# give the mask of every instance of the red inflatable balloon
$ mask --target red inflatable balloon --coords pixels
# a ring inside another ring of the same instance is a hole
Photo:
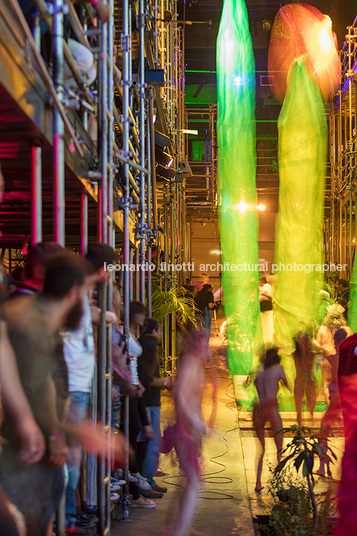
[[[305,4],[287,4],[280,9],[275,18],[271,34],[268,59],[268,70],[274,81],[273,86],[273,93],[277,100],[283,102],[287,86],[287,76],[291,63],[300,56],[306,55],[308,68],[311,74],[317,81],[324,100],[328,101],[333,95],[334,91],[340,80],[340,62],[337,50],[337,41],[336,36],[332,30],[332,24],[330,18],[322,13],[313,6]]]

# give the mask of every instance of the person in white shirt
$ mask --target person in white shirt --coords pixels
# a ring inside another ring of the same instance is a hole
[[[100,309],[90,306],[90,294],[96,285],[104,281],[108,276],[104,266],[113,263],[116,257],[114,249],[105,244],[94,243],[89,245],[86,257],[88,264],[88,274],[86,278],[86,284],[88,291],[83,300],[83,313],[80,324],[77,330],[67,332],[64,338],[64,353],[68,371],[69,393],[70,402],[68,423],[75,426],[83,422],[87,415],[89,406],[91,387],[95,364],[95,350],[92,324],[100,324]],[[66,491],[66,533],[73,533],[77,517],[76,498],[76,491],[80,476],[81,444],[72,442],[68,449],[67,466],[69,476]],[[106,312],[106,321],[112,324],[116,319],[114,313]]]

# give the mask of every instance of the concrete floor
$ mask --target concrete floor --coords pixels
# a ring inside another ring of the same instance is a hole
[[[202,488],[199,493],[199,502],[193,526],[195,530],[206,536],[226,536],[230,535],[243,536],[254,536],[254,531],[249,502],[241,434],[237,422],[237,414],[230,377],[226,369],[224,356],[215,356],[215,362],[219,383],[217,415],[214,433],[205,439],[203,455],[204,459]],[[152,510],[130,508],[129,522],[120,522],[112,529],[112,536],[156,536],[162,534],[178,504],[182,482],[177,465],[173,465],[171,457],[161,455],[160,468],[167,473],[167,477],[157,479],[158,484],[168,486],[168,491],[163,498],[156,500],[156,508]],[[163,397],[162,415],[163,427],[173,408],[172,398]],[[211,409],[211,398],[209,388],[203,403],[204,417],[207,422]]]
[[[258,515],[269,513],[272,503],[266,484],[269,477],[269,465],[275,463],[276,457],[275,443],[273,437],[268,437],[266,443],[266,454],[262,478],[265,487],[261,493],[254,493],[255,479],[255,470],[260,447],[252,428],[251,413],[238,412],[233,395],[233,388],[226,364],[225,351],[219,346],[218,339],[211,339],[213,359],[219,382],[217,415],[214,433],[205,439],[203,454],[204,458],[202,488],[199,493],[199,502],[193,528],[204,536],[253,536],[256,532],[252,520]],[[184,479],[180,476],[178,465],[173,462],[172,456],[161,455],[160,468],[169,475],[156,481],[169,488],[163,498],[156,500],[156,508],[152,510],[130,508],[128,522],[120,521],[113,526],[111,536],[161,536],[177,508]],[[332,482],[318,477],[316,491],[321,492],[329,488],[335,493],[338,485],[340,462],[344,447],[344,437],[334,437],[329,441],[339,460],[331,467],[333,478]],[[162,400],[162,428],[165,428],[167,422],[173,414],[173,399],[165,395]],[[203,402],[204,417],[207,423],[211,409],[211,396],[209,387]],[[295,423],[295,413],[282,413],[284,427]],[[313,422],[306,416],[306,424],[318,429],[322,414],[315,413]],[[290,439],[284,439],[285,444]],[[119,518],[121,513],[118,507]]]

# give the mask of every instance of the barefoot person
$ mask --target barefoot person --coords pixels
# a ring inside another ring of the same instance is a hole
[[[204,331],[187,338],[180,360],[177,377],[175,395],[175,401],[176,423],[174,429],[174,444],[181,470],[185,473],[186,483],[181,496],[178,515],[174,523],[172,536],[183,536],[189,531],[195,511],[197,502],[197,493],[200,483],[200,460],[203,435],[207,432],[206,426],[202,418],[201,408],[204,385],[204,366],[208,364],[209,358],[209,353],[206,333]]]
[[[302,402],[305,394],[308,407],[312,420],[317,396],[316,385],[313,377],[314,355],[311,339],[306,331],[302,331],[294,337],[295,349],[292,355],[294,360],[296,371],[296,376],[294,386],[294,395],[298,426],[302,428]]]
[[[283,433],[276,434],[283,428],[278,405],[277,396],[280,380],[289,389],[288,385],[283,367],[280,364],[280,359],[277,348],[273,347],[262,354],[261,359],[263,370],[259,371],[255,380],[255,385],[257,389],[259,398],[259,403],[253,408],[253,422],[255,430],[262,447],[262,452],[258,464],[255,491],[260,492],[262,489],[261,479],[263,460],[265,449],[265,439],[264,428],[267,421],[269,421],[274,434],[274,438],[277,449],[277,461],[280,462],[281,456],[280,450],[282,446],[283,438]]]

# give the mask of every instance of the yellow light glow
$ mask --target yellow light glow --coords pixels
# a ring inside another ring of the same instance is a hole
[[[320,51],[324,53],[330,53],[331,50],[333,46],[333,42],[331,38],[331,23],[330,19],[328,19],[322,25],[318,32],[318,43]]]
[[[208,253],[216,255],[220,255],[222,252],[223,251],[217,250],[212,250]]]
[[[248,205],[243,201],[241,201],[236,207],[240,212],[244,212],[248,209]]]
[[[264,204],[259,204],[257,207],[259,211],[264,211],[266,207]]]

